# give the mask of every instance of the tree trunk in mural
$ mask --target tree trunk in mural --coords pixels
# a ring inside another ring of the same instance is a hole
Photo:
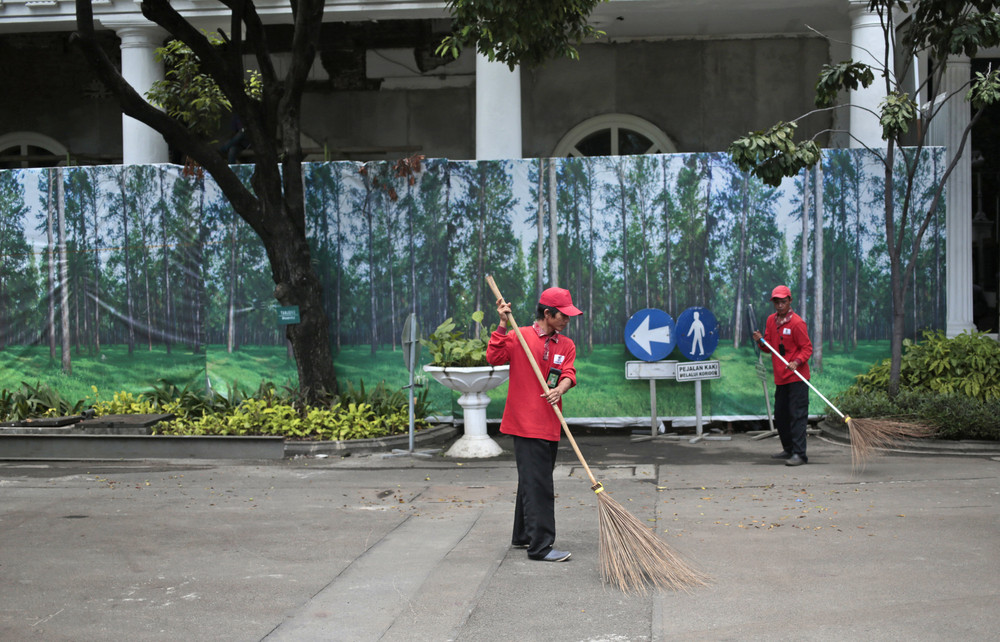
[[[545,272],[544,255],[545,223],[545,201],[544,195],[545,159],[538,158],[538,162],[536,225],[536,286],[535,299],[537,300],[544,289],[544,276]]]
[[[129,221],[130,215],[129,196],[126,192],[126,175],[129,168],[122,168],[119,174],[118,181],[120,193],[120,210],[122,225],[121,229],[123,237],[122,241],[126,305],[125,316],[127,339],[128,355],[133,356],[135,345],[135,332],[131,270],[129,240]]]
[[[170,270],[172,252],[168,241],[167,220],[169,208],[164,193],[164,171],[162,167],[158,172],[159,186],[159,200],[157,205],[159,213],[161,252],[164,295],[164,330],[162,334],[167,354],[171,355],[174,333],[174,313],[172,291],[172,282]]]
[[[229,277],[227,285],[227,318],[226,349],[228,354],[232,354],[236,349],[236,302],[238,271],[237,228],[236,216],[232,216],[229,225]]]
[[[420,314],[419,305],[419,298],[417,295],[417,283],[416,250],[414,222],[416,206],[415,199],[413,195],[413,186],[408,183],[407,190],[407,229],[409,260],[409,275],[411,295],[410,300],[410,311],[419,318]]]
[[[548,166],[549,187],[548,191],[549,231],[549,255],[550,275],[549,283],[551,287],[559,287],[559,255],[557,177],[556,159],[549,159]]]
[[[696,305],[711,306],[709,284],[708,280],[712,269],[710,240],[712,232],[712,177],[713,171],[711,155],[705,155],[705,167],[706,191],[704,213],[704,232],[701,247],[701,255],[702,259],[699,264],[698,280],[700,293]]]
[[[614,163],[617,186],[618,207],[620,219],[622,263],[623,295],[623,318],[626,318],[633,313],[630,289],[630,281],[629,276],[630,270],[628,249],[627,206],[627,190],[622,159],[616,159]]]
[[[60,167],[56,172],[59,260],[60,271],[59,286],[61,317],[61,362],[62,372],[68,375],[72,375],[72,368],[70,348],[70,338],[68,276],[68,259],[66,243],[65,198],[63,171]]]
[[[476,227],[475,231],[476,237],[476,268],[472,284],[474,295],[474,310],[482,310],[482,295],[486,272],[486,220],[488,216],[488,196],[487,165],[483,163],[478,163],[476,175],[478,197],[475,205]]]
[[[584,171],[586,178],[588,221],[588,257],[587,312],[587,341],[588,351],[592,353],[594,344],[593,332],[594,328],[594,288],[595,254],[596,235],[594,223],[595,210],[593,200],[595,186],[594,185],[593,164],[586,164]]]
[[[668,188],[667,157],[663,156],[661,160],[663,203],[663,239],[665,258],[666,293],[665,302],[668,310],[674,310],[676,306],[673,282],[671,223],[671,201]]]
[[[733,312],[733,347],[738,348],[742,339],[742,311],[744,304],[744,287],[746,280],[746,245],[747,223],[749,216],[749,178],[745,173],[740,181],[740,207],[738,213],[739,218],[738,222],[739,232],[737,268],[736,273],[736,288]]]
[[[56,172],[50,169],[46,171],[47,178],[46,211],[47,257],[47,307],[49,356],[53,363],[56,358],[56,340],[55,295],[57,291],[56,268],[56,247],[54,231],[56,213],[55,209],[54,186]]]
[[[137,170],[139,174],[142,193],[138,201],[139,223],[139,230],[141,245],[141,266],[145,297],[145,317],[148,321],[154,318],[152,302],[152,287],[150,275],[150,254],[151,250],[150,229],[152,222],[153,208],[150,202],[151,194],[151,185],[155,174],[151,168],[145,167]],[[145,328],[148,352],[153,351],[153,336],[154,328],[147,322]]]
[[[810,170],[803,170],[801,230],[800,262],[799,279],[799,299],[797,306],[805,316],[808,286],[808,271],[809,259],[808,250],[809,218],[811,214]]]
[[[813,334],[812,342],[814,350],[811,359],[814,370],[821,373],[823,368],[822,356],[822,346],[824,334],[823,315],[824,248],[823,243],[824,207],[822,162],[816,164],[814,185],[815,191],[815,203],[814,246],[815,255],[814,268],[814,297]]]
[[[93,338],[94,354],[100,355],[102,350],[100,330],[102,305],[101,276],[101,259],[102,253],[101,249],[99,212],[100,190],[100,173],[95,178],[91,203],[90,203],[93,214],[93,273],[92,296],[84,296],[84,300],[88,303],[92,303],[94,312],[93,317]]]
[[[374,202],[376,195],[371,183],[371,178],[366,171],[363,176],[365,191],[362,213],[365,226],[365,236],[367,240],[368,278],[369,319],[370,327],[370,354],[375,355],[377,347],[377,319],[376,296],[375,263],[373,210],[375,206]]]

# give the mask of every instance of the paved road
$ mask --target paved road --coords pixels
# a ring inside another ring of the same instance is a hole
[[[714,579],[704,590],[626,596],[601,584],[597,568],[599,534],[596,501],[571,450],[564,446],[557,472],[558,545],[574,553],[564,564],[536,563],[508,545],[516,475],[510,455],[484,461],[368,456],[293,459],[281,461],[0,461],[0,640],[422,641],[859,640],[996,640],[1000,625],[1000,461],[993,457],[892,455],[876,459],[862,472],[853,472],[847,447],[810,436],[810,465],[791,469],[768,459],[776,440],[686,441],[631,442],[627,435],[578,437],[588,463],[616,499],[661,534],[673,549]]]

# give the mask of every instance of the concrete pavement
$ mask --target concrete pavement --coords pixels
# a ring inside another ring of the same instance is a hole
[[[497,439],[508,453],[493,460],[461,460],[373,455],[258,461],[184,460],[86,461],[0,461],[0,640],[350,640],[577,641],[702,640],[995,640],[1000,621],[1000,459],[988,456],[895,454],[875,459],[861,472],[852,471],[848,447],[813,436],[809,443],[810,465],[790,469],[768,458],[778,443],[737,434],[732,441],[631,441],[626,434],[580,434],[577,439],[589,464],[614,498],[660,533],[674,550],[712,578],[711,586],[688,593],[663,592],[628,596],[600,584],[596,500],[571,449],[563,442],[556,474],[558,546],[574,552],[571,561],[557,564],[528,561],[523,550],[508,548],[516,475],[507,438]]]

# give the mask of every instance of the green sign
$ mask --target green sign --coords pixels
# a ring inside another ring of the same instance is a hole
[[[300,321],[299,306],[277,306],[278,325],[283,325],[298,324]]]

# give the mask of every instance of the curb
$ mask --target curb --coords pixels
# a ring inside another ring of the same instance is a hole
[[[939,455],[969,455],[989,457],[1000,456],[1000,442],[971,440],[961,440],[955,441],[930,438],[926,439],[909,439],[900,441],[897,447],[889,449],[879,449],[889,452],[900,452]],[[820,431],[820,436],[831,442],[843,445],[850,445],[850,439],[846,425],[842,422],[834,422],[827,417],[817,424]]]
[[[378,438],[334,441],[304,441],[286,440],[284,450],[285,457],[305,456],[321,454],[346,456],[352,454],[361,454],[387,452],[397,449],[409,449],[409,434]],[[432,445],[448,441],[460,431],[454,425],[438,425],[414,433],[414,447]]]

